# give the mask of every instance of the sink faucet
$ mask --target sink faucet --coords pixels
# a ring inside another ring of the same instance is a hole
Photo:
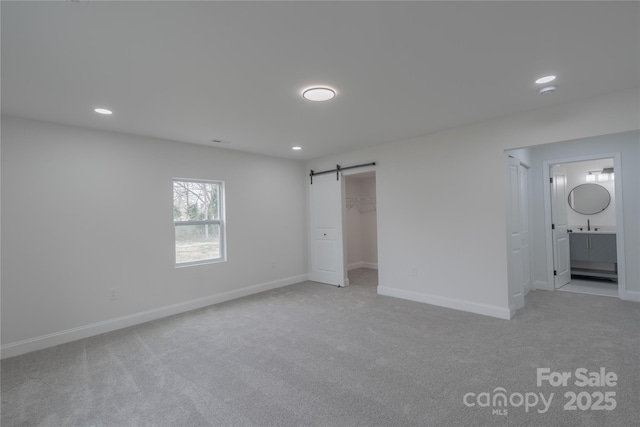
[[[589,231],[591,230],[590,225],[590,221],[588,218],[587,223],[587,230]]]

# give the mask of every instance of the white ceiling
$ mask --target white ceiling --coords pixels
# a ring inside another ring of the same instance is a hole
[[[2,2],[1,19],[2,114],[215,146],[212,138],[230,142],[222,147],[288,158],[307,159],[420,135],[514,113],[637,87],[640,82],[640,3],[636,2],[320,2]],[[302,88],[322,83],[337,88],[338,96],[328,103],[311,103],[300,98]],[[534,79],[547,74],[558,74],[556,94],[538,95]],[[99,116],[92,110],[100,105],[114,110],[113,116]],[[301,152],[291,152],[292,145],[304,146]]]

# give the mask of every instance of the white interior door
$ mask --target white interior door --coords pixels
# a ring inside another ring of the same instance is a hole
[[[336,174],[332,173],[313,177],[313,182],[310,187],[311,245],[311,269],[310,280],[337,286],[345,286],[345,268],[343,234],[343,217],[342,178],[336,180]]]
[[[508,248],[509,252],[508,269],[508,279],[510,298],[509,304],[511,308],[516,310],[524,307],[524,299],[525,291],[524,287],[525,277],[524,271],[525,265],[525,261],[523,251],[522,223],[520,184],[520,161],[510,156],[507,160],[508,186],[508,198],[507,202],[508,216]]]
[[[554,287],[557,289],[569,283],[571,279],[570,258],[570,250],[566,209],[567,203],[566,182],[566,170],[556,167],[551,167],[551,174],[552,178],[551,187],[552,238],[553,242],[554,278]]]

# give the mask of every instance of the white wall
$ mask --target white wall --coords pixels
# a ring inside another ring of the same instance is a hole
[[[2,123],[2,340],[4,357],[263,290],[307,279],[306,173],[303,162],[252,155],[235,151],[3,117]],[[228,262],[175,269],[172,200],[172,181],[174,177],[224,180],[226,188],[227,240]],[[118,288],[119,299],[111,302],[108,297],[110,288]]]
[[[349,269],[359,268],[363,267],[368,268],[377,268],[377,217],[375,207],[375,202],[371,202],[363,201],[360,205],[355,205],[346,211],[347,260]],[[345,175],[345,197],[350,198],[375,198],[375,176],[362,178],[357,175]]]
[[[505,202],[506,188],[504,150],[638,129],[638,92],[629,91],[585,101],[543,108],[529,112],[421,137],[315,160],[308,163],[308,169],[320,170],[330,169],[335,165],[347,166],[375,161],[377,190],[379,293],[505,318],[511,317],[508,303]],[[627,230],[629,244],[638,244],[637,214],[634,221],[630,214],[624,217],[636,223]],[[638,195],[638,179],[629,176],[629,190]],[[630,197],[628,209],[637,206]],[[630,160],[639,159],[636,153]]]

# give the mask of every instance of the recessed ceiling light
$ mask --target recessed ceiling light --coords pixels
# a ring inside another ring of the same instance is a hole
[[[302,148],[301,146],[293,146],[291,149],[295,151],[299,151],[303,149]]]
[[[96,108],[93,110],[97,113],[105,115],[111,115],[112,113],[112,111],[107,109],[101,108]]]
[[[302,94],[303,97],[308,100],[317,102],[326,101],[334,98],[336,94],[335,90],[328,87],[312,87],[304,90]]]
[[[536,80],[535,83],[538,84],[543,84],[548,83],[556,79],[556,76],[554,75],[550,75],[548,76],[542,77]]]
[[[541,89],[540,89],[539,93],[542,94],[547,94],[555,92],[557,88],[554,86],[548,86]]]

